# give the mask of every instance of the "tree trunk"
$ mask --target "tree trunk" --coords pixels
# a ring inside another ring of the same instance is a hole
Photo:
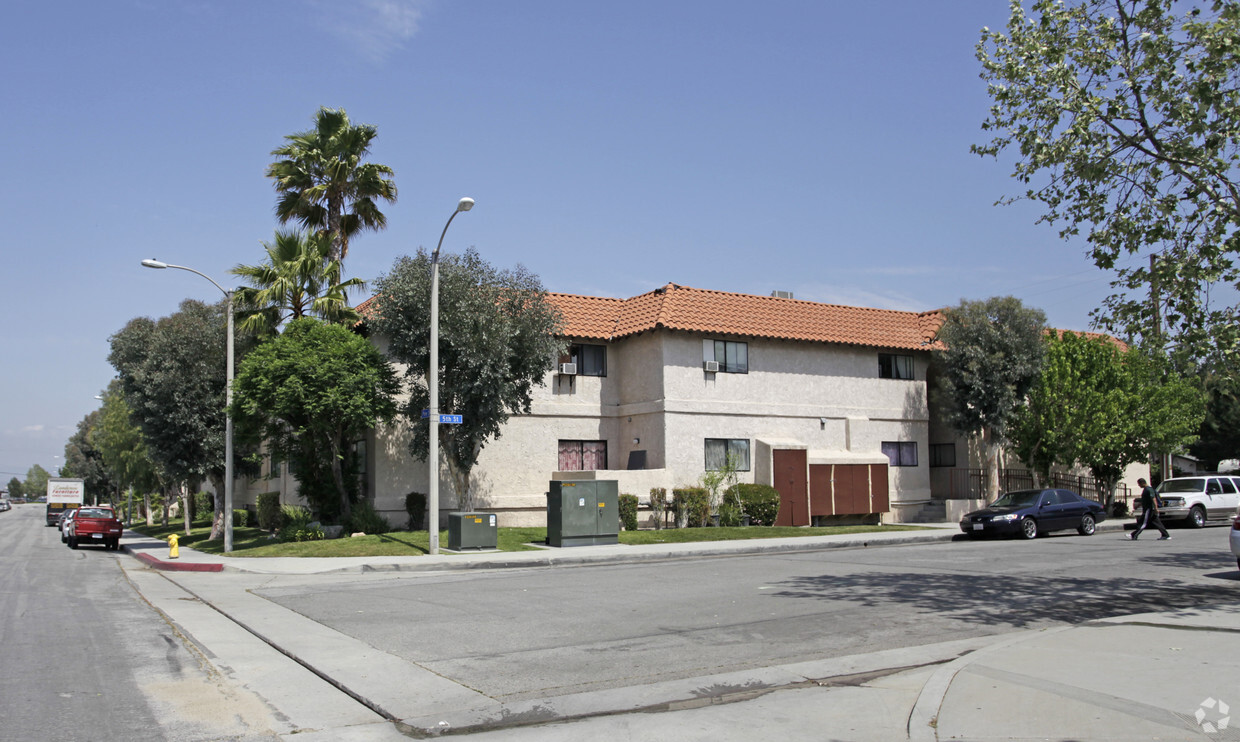
[[[991,429],[987,428],[983,434],[986,469],[986,499],[991,500],[996,499],[999,493],[999,459],[1000,447],[996,441],[995,435]]]
[[[348,524],[351,518],[351,505],[349,495],[344,482],[340,441],[341,435],[337,434],[331,442],[331,450],[332,454],[330,468],[334,484],[340,498],[341,508],[341,520],[343,524]]]
[[[184,532],[186,536],[191,535],[192,529],[192,518],[189,488],[187,483],[182,482],[180,486],[183,514]]]
[[[162,511],[161,526],[166,528],[169,524],[170,514],[170,501],[171,493],[170,488],[164,487],[162,491]]]
[[[215,490],[213,501],[214,506],[211,531],[209,537],[210,540],[222,539],[224,530],[224,511],[225,507],[224,498],[224,484],[223,477],[212,475],[210,478]]]

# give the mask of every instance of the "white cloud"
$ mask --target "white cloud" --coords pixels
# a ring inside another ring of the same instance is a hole
[[[374,62],[381,62],[390,54],[398,50],[418,32],[420,20],[428,0],[310,0],[320,14],[319,24],[328,32],[342,39],[360,55]]]

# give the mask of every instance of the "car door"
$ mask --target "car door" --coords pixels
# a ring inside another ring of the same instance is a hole
[[[1059,530],[1066,528],[1065,522],[1067,518],[1064,511],[1065,507],[1063,500],[1058,490],[1049,489],[1043,492],[1038,518],[1041,529],[1046,531]]]
[[[1209,518],[1214,519],[1229,520],[1240,505],[1240,492],[1233,477],[1218,477],[1219,492],[1211,497],[1210,504],[1207,514]]]
[[[1207,518],[1212,519],[1221,517],[1220,512],[1221,503],[1223,500],[1224,494],[1222,482],[1225,479],[1221,477],[1209,477],[1206,482],[1204,504],[1206,511]]]

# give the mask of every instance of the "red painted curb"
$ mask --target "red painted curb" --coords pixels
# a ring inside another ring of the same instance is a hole
[[[130,551],[133,556],[148,565],[156,569],[167,571],[208,572],[222,572],[223,564],[217,563],[173,562],[162,560],[147,553]]]

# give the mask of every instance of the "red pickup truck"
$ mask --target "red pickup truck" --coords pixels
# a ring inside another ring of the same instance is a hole
[[[65,522],[66,540],[69,547],[75,549],[81,544],[100,544],[113,550],[118,550],[123,527],[110,507],[102,506],[88,506],[78,508],[73,518]]]

